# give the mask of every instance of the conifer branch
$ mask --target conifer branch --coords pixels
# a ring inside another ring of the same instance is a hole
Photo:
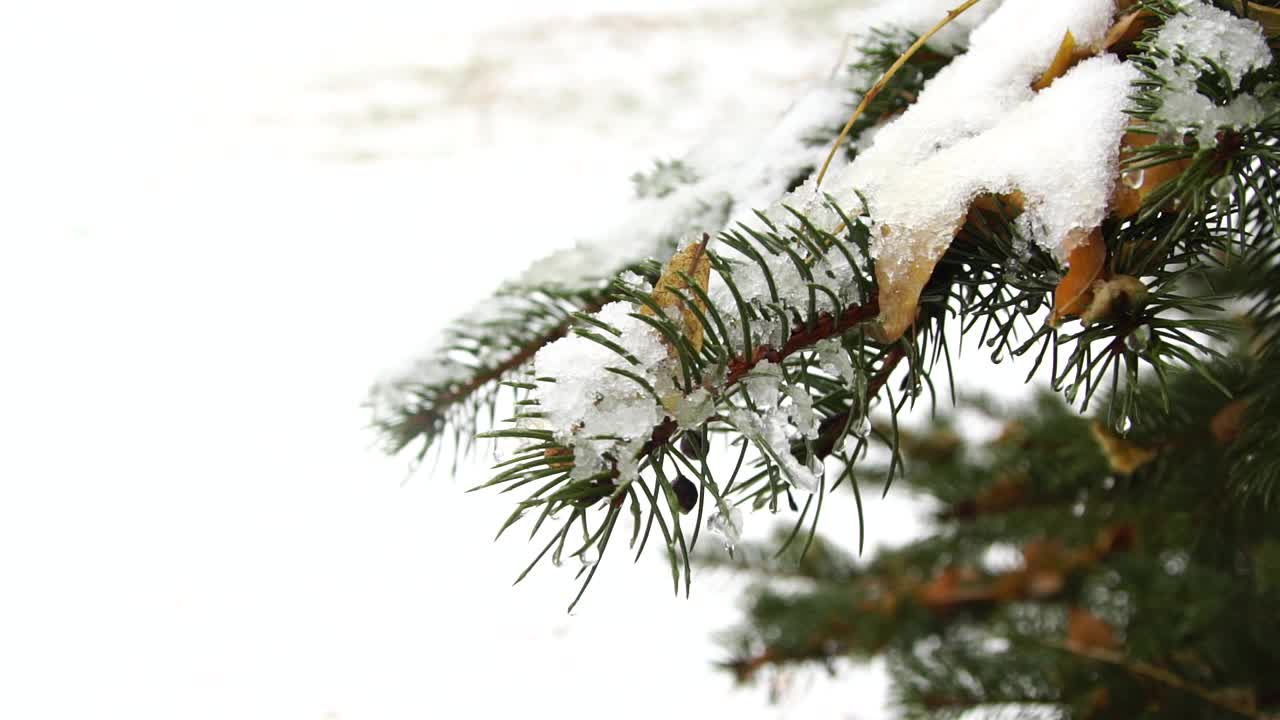
[[[891,562],[883,562],[872,573],[855,575],[844,590],[850,602],[841,615],[832,614],[820,621],[818,628],[800,648],[771,646],[754,655],[725,663],[741,683],[750,679],[751,674],[764,666],[824,660],[851,653],[870,654],[879,651],[889,630],[882,629],[912,616],[913,608],[926,611],[932,622],[944,625],[999,606],[1025,602],[1050,603],[1062,598],[1072,579],[1086,575],[1115,554],[1129,550],[1132,544],[1132,526],[1122,524],[1106,529],[1094,546],[1065,550],[1046,542],[1028,547],[1023,567],[985,576],[970,567],[950,566],[925,581],[904,574]],[[868,634],[860,645],[857,639],[861,631]],[[881,630],[868,629],[877,623]]]
[[[574,324],[571,318],[515,348],[514,352],[504,360],[494,365],[479,369],[465,382],[432,397],[429,404],[415,409],[404,416],[397,431],[408,438],[406,443],[413,438],[431,432],[437,419],[446,415],[451,407],[473,397],[478,391],[506,377],[531,361],[540,349],[566,335]],[[598,301],[585,304],[579,312],[585,313],[597,312],[604,303]]]
[[[1047,641],[1046,646],[1083,658],[1119,667],[1136,676],[1153,681],[1193,696],[1207,703],[1251,720],[1276,720],[1277,715],[1262,712],[1228,692],[1217,691],[1184,678],[1165,668],[1125,656],[1122,652],[1100,647],[1089,647],[1071,643]]]

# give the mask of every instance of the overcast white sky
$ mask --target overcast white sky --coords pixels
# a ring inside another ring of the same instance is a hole
[[[530,552],[517,536],[491,543],[509,500],[461,491],[483,477],[481,463],[405,478],[406,462],[377,454],[358,405],[372,376],[419,346],[435,329],[533,259],[605,223],[630,191],[626,178],[652,158],[676,154],[713,121],[779,112],[788,97],[837,62],[842,37],[799,35],[731,0],[592,2],[246,2],[29,3],[0,11],[0,76],[9,94],[0,128],[0,301],[5,350],[0,363],[0,718],[371,720],[534,713],[567,717],[879,717],[885,691],[872,675],[848,674],[793,693],[787,705],[767,707],[762,689],[736,691],[709,664],[720,656],[711,635],[735,621],[736,584],[702,576],[691,600],[672,600],[662,558],[607,564],[576,617],[563,614],[574,589],[570,570],[543,569],[517,589],[509,586]],[[870,506],[871,539],[897,543],[912,532],[901,497]],[[591,22],[603,9],[643,12],[654,24],[625,41]],[[828,530],[853,536],[852,510],[836,504],[825,515]]]

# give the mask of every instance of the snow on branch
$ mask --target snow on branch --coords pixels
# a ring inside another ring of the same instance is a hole
[[[522,367],[514,418],[488,437],[520,441],[490,485],[535,487],[503,528],[531,512],[560,526],[543,552],[559,558],[574,522],[584,529],[580,557],[603,551],[626,504],[634,520],[632,542],[645,546],[656,519],[678,580],[708,507],[708,526],[732,545],[741,530],[740,504],[771,508],[806,497],[797,526],[820,512],[833,457],[845,468],[830,487],[855,480],[851,468],[865,448],[871,407],[884,394],[890,417],[923,392],[940,357],[950,365],[944,330],[952,314],[1010,353],[1070,351],[1053,381],[1089,399],[1108,370],[1136,384],[1138,364],[1196,366],[1197,338],[1216,336],[1212,321],[1174,324],[1159,314],[1183,300],[1174,290],[1181,274],[1220,257],[1277,216],[1266,192],[1223,191],[1218,208],[1203,203],[1209,185],[1271,187],[1279,169],[1272,149],[1277,102],[1275,62],[1260,25],[1197,0],[1116,3],[1111,0],[992,0],[948,30],[950,45],[927,49],[851,138],[851,152],[818,184],[825,149],[813,136],[832,138],[849,106],[848,84],[864,90],[897,59],[885,40],[924,31],[947,13],[949,2],[886,3],[872,13],[878,29],[863,28],[850,70],[802,97],[771,134],[746,144],[720,142],[638,179],[637,212],[612,234],[544,260],[455,330],[451,352],[381,385],[390,427],[419,415],[438,424],[398,436],[434,438],[446,413]],[[710,432],[741,448],[735,471],[727,480],[714,476],[705,460]],[[1029,322],[1048,297],[1054,310],[1038,329]],[[698,508],[692,538],[685,538],[680,516]],[[545,294],[530,316],[509,310]],[[600,503],[607,512],[590,528],[587,510]],[[1019,321],[1032,329],[1030,340],[1014,345]],[[897,395],[889,376],[906,359]],[[1075,317],[1083,328],[1072,335],[1058,326]],[[748,448],[757,451],[750,470],[739,477]]]

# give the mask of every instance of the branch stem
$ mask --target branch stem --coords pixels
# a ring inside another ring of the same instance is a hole
[[[1276,716],[1264,714],[1251,706],[1179,676],[1167,669],[1141,661],[1131,659],[1116,651],[1105,648],[1074,646],[1067,643],[1051,642],[1050,646],[1077,656],[1120,667],[1134,675],[1161,683],[1166,686],[1191,694],[1208,703],[1242,716],[1256,720],[1276,720]]]

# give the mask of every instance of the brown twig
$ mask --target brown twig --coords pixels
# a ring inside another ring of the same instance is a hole
[[[1164,685],[1193,695],[1206,702],[1244,717],[1260,720],[1276,720],[1276,716],[1265,714],[1248,704],[1179,676],[1167,669],[1145,662],[1131,659],[1119,652],[1105,648],[1076,646],[1060,642],[1048,642],[1049,646],[1077,656],[1120,667],[1137,676],[1155,681]]]
[[[824,339],[841,335],[858,324],[878,314],[878,300],[873,298],[866,303],[846,308],[838,317],[823,313],[814,324],[793,331],[784,345],[780,349],[770,345],[759,346],[746,355],[735,357],[729,363],[725,384],[726,388],[735,384],[748,374],[759,362],[766,360],[777,362]],[[650,439],[640,451],[639,456],[643,457],[668,441],[678,428],[677,423],[669,417],[656,427]],[[885,370],[869,384],[869,392],[876,393],[887,379],[887,375],[904,355],[900,347],[895,347],[886,359]],[[828,418],[828,422],[837,417],[847,418],[847,412]]]
[[[780,349],[770,345],[759,346],[747,354],[733,359],[729,363],[725,386],[733,385],[752,370],[760,362],[766,360],[778,362],[800,350],[807,348],[821,340],[841,335],[859,324],[875,317],[879,312],[878,298],[873,298],[866,303],[846,308],[838,317],[823,313],[813,325],[795,329]]]

